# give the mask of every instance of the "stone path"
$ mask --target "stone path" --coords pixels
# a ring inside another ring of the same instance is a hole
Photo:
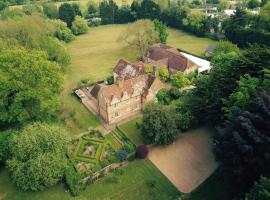
[[[212,138],[210,130],[206,128],[202,128],[187,132],[184,136],[180,138],[172,144],[168,146],[164,147],[151,147],[148,157],[157,168],[175,185],[178,190],[184,193],[189,193],[197,187],[210,175],[214,172],[217,167],[211,147]]]

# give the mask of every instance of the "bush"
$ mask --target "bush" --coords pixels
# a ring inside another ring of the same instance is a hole
[[[146,145],[142,144],[138,146],[137,149],[136,153],[136,157],[139,158],[143,159],[147,157],[148,153],[148,147]]]
[[[70,165],[70,166],[67,167],[65,174],[65,180],[67,187],[68,187],[70,192],[72,196],[78,196],[80,193],[84,188],[85,187],[82,182],[82,178],[78,172],[76,171],[74,167]]]
[[[159,103],[161,103],[165,105],[169,105],[171,102],[171,98],[168,93],[166,89],[163,89],[159,90],[156,96],[157,98]]]
[[[110,85],[114,84],[114,77],[112,76],[108,76],[106,79],[108,85]]]
[[[72,32],[67,26],[66,23],[60,20],[52,20],[53,25],[54,23],[55,29],[54,36],[58,38],[58,39],[67,43],[72,41],[76,38],[75,37]]]
[[[42,5],[44,14],[49,18],[52,19],[57,19],[58,17],[58,9],[56,4],[54,3],[46,3]]]
[[[160,80],[164,82],[168,81],[169,77],[169,72],[167,67],[163,66],[161,67],[159,67],[158,70],[158,76]]]
[[[128,154],[126,150],[122,149],[121,148],[118,152],[118,156],[120,161],[122,162],[127,160],[127,158]]]
[[[82,34],[87,33],[88,29],[87,20],[86,20],[79,16],[76,16],[74,22],[73,20],[72,25],[71,29],[72,31],[75,35],[79,35]]]
[[[171,79],[171,82],[173,86],[178,88],[182,88],[190,84],[191,84],[190,80],[187,78],[183,72],[177,72],[177,74],[173,75]]]
[[[124,169],[120,168],[116,168],[115,170],[114,168],[114,174],[119,175],[123,175],[124,173]]]

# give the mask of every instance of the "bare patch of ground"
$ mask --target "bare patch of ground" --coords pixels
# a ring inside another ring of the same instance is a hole
[[[151,147],[149,154],[149,158],[156,167],[178,188],[178,190],[184,193],[189,193],[201,184],[210,175],[214,172],[217,167],[212,150],[212,137],[211,130],[206,128],[201,128],[186,132],[183,137],[180,138],[172,144],[167,146],[161,147]]]

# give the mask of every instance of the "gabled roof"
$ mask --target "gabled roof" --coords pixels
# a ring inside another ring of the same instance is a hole
[[[174,69],[180,71],[185,71],[188,66],[188,64],[187,60],[178,50],[167,45],[160,44],[156,44],[146,50],[144,56],[151,59],[152,60],[157,63],[162,60],[167,59],[167,62],[168,68]]]
[[[113,72],[117,74],[120,78],[125,79],[133,78],[133,77],[145,74],[144,66],[142,62],[136,63],[137,64],[132,64],[122,59],[120,59],[117,64],[113,70]]]
[[[119,82],[116,82],[116,83],[112,85],[108,85],[101,87],[95,86],[90,93],[93,95],[94,94],[96,98],[100,95],[104,97],[104,98],[107,103],[112,103],[110,102],[120,100],[124,97],[129,96],[135,96],[144,94],[148,94],[147,93],[149,89],[156,91],[154,90],[159,90],[160,88],[164,86],[164,85],[158,78],[145,74],[146,75],[141,75],[130,79],[124,80],[117,80],[119,81],[123,81],[120,86]]]

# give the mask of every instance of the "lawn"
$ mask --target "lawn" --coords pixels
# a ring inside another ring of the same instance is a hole
[[[169,32],[168,30],[169,35],[167,43],[172,46],[179,48],[191,53],[199,56],[203,56],[204,51],[207,49],[208,45],[212,44],[213,45],[217,42],[208,38],[198,37],[197,37],[188,33],[177,29],[173,29],[169,28]]]
[[[122,175],[118,175],[118,183],[112,183],[110,180],[110,176],[113,176],[113,174],[109,175],[102,179],[87,187],[85,191],[78,197],[75,199],[97,199],[136,200],[138,199],[143,200],[148,200],[152,199],[159,200],[165,200],[176,199],[176,197],[180,195],[176,188],[166,179],[150,161],[146,160],[138,160],[131,162],[128,166],[124,168],[124,172]],[[48,189],[44,191],[34,193],[30,192],[22,192],[17,190],[12,184],[6,170],[2,170],[0,173],[0,199],[19,200],[37,200],[35,199],[44,200],[66,200],[71,199],[69,194],[63,187],[63,185],[59,185],[55,187]],[[155,187],[150,187],[149,182],[155,183]]]
[[[88,112],[78,100],[73,96],[71,94],[72,89],[76,87],[78,83],[81,79],[88,79],[92,81],[102,80],[112,73],[112,69],[120,58],[126,59],[132,62],[137,60],[135,52],[131,49],[125,47],[122,43],[117,41],[117,39],[120,35],[122,31],[126,30],[127,25],[107,25],[98,27],[90,28],[89,33],[77,37],[76,40],[67,45],[71,56],[71,64],[67,67],[66,72],[64,88],[62,95],[62,102],[64,109],[63,115],[66,119],[68,128],[73,135],[84,131],[88,128],[98,126],[100,122],[95,116]],[[205,38],[199,38],[179,30],[169,28],[169,33],[168,44],[191,52],[195,54],[201,55],[210,43],[211,45],[215,41]]]
[[[135,119],[134,119],[126,123],[120,125],[120,128],[123,130],[133,143],[137,145],[145,143],[143,141],[143,139],[140,133],[140,130],[137,128],[136,123],[140,123],[141,122],[141,118],[137,118]]]

